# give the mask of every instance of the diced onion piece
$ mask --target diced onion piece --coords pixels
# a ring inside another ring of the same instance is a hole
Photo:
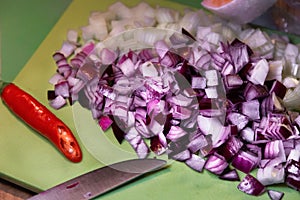
[[[204,159],[201,157],[194,154],[193,153],[189,159],[185,161],[186,165],[187,165],[191,168],[195,170],[195,171],[202,172],[205,165],[205,161],[206,163],[205,159]]]
[[[240,178],[236,169],[232,169],[234,170],[230,170],[229,172],[226,172],[220,175],[219,178],[224,180],[233,181],[240,181]]]
[[[75,45],[78,41],[78,32],[77,31],[72,29],[73,30],[69,30],[67,33],[67,39],[68,41],[74,43]]]
[[[269,65],[266,59],[261,59],[263,60],[258,61],[254,67],[254,68],[250,77],[249,78],[249,79],[252,83],[257,84],[264,85],[264,83],[266,79],[267,75],[269,71]]]
[[[264,185],[270,185],[274,184],[283,183],[285,180],[285,172],[284,168],[280,162],[280,159],[278,159],[268,160],[266,166],[262,166],[264,167],[258,169],[257,174],[257,179]]]
[[[273,190],[268,190],[268,195],[271,199],[272,200],[281,200],[283,198],[284,194],[285,193]]]
[[[267,159],[272,159],[277,158],[284,162],[286,161],[286,157],[285,155],[284,148],[282,140],[275,140],[268,142],[265,147],[264,154],[264,158]]]
[[[206,162],[205,166],[205,170],[206,169],[211,172],[218,175],[222,174],[224,170],[228,167],[228,164],[225,159],[221,156],[217,154],[212,154],[214,155],[210,155]]]
[[[99,125],[103,131],[109,130],[107,129],[112,125],[113,121],[111,120],[109,116],[101,116],[98,122],[99,124]]]
[[[113,51],[110,50],[106,48],[105,48],[103,49],[102,49],[99,56],[101,61],[104,65],[108,65],[113,63],[116,59],[117,58],[117,54]]]
[[[247,194],[251,195],[258,196],[264,193],[265,191],[265,186],[261,184],[258,180],[251,175],[249,174],[247,174],[237,187],[239,190]]]
[[[249,151],[239,151],[239,153],[234,157],[232,161],[232,165],[237,169],[245,173],[249,173],[250,172],[258,165],[259,161],[259,160],[258,156],[255,155]]]
[[[55,109],[59,109],[65,105],[66,103],[66,102],[65,98],[59,95],[57,97],[50,101],[50,106],[54,108]]]
[[[57,83],[55,86],[55,94],[59,96],[65,97],[69,97],[69,86],[68,81],[62,81],[64,82]]]

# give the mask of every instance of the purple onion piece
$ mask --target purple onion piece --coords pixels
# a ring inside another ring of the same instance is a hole
[[[147,157],[148,156],[150,151],[149,148],[144,140],[137,131],[134,127],[131,127],[126,133],[124,137],[129,143],[135,151],[137,153],[138,157],[142,159]]]
[[[265,121],[266,125],[263,132],[262,133],[265,137],[271,140],[277,140],[275,139],[283,140],[288,138],[294,134],[293,128],[290,120],[288,116],[284,113],[269,113]]]
[[[275,94],[276,93],[271,93],[270,96],[264,99],[261,104],[261,112],[262,116],[267,116],[269,112],[283,113],[286,110],[282,102]]]
[[[259,181],[264,185],[266,186],[268,185],[272,185],[280,183],[283,183],[285,180],[285,176],[284,169],[281,165],[277,165],[267,164],[268,165],[263,168],[259,168],[256,176]]]
[[[242,150],[233,158],[232,163],[232,165],[237,169],[245,173],[248,173],[252,171],[258,164],[260,160],[258,156],[248,151],[244,151]]]
[[[156,51],[158,55],[161,59],[165,57],[165,56],[169,50],[170,48],[166,43],[164,40],[160,40],[156,42],[155,42],[154,46]]]
[[[280,81],[276,80],[274,80],[272,85],[269,90],[269,93],[273,93],[273,91],[276,95],[277,96],[282,99],[283,99],[287,91],[287,89]]]
[[[66,59],[65,55],[62,53],[58,51],[56,52],[52,55],[54,61],[57,63],[57,61],[64,59]]]
[[[230,45],[228,50],[231,56],[232,61],[235,68],[235,72],[238,73],[250,60],[250,58],[249,58],[252,53],[252,51],[249,46],[237,39],[235,39]]]
[[[247,101],[255,99],[259,99],[267,97],[269,94],[269,93],[265,87],[261,85],[255,85],[249,82],[248,83],[245,88],[244,91],[244,96]]]
[[[206,135],[208,136],[205,136],[207,143],[206,145],[201,148],[200,149],[200,155],[206,157],[210,155],[215,152],[215,149],[213,147],[212,136],[210,135]]]
[[[292,174],[288,174],[285,181],[286,185],[295,190],[300,191],[300,180],[299,176],[297,176]]]
[[[183,58],[175,52],[171,51],[168,51],[166,56],[161,60],[161,65],[167,67],[171,67],[171,68],[178,65],[179,64],[183,62]],[[191,65],[190,67],[192,67]]]
[[[95,68],[93,63],[87,62],[89,63],[84,63],[83,66],[81,66],[76,75],[79,78],[85,81],[90,81],[99,75],[98,74],[98,73]]]
[[[60,50],[58,51],[61,52],[63,54],[64,54],[65,57],[68,57],[73,54],[76,48],[76,44],[73,42],[71,42],[67,40],[68,41],[64,41]]]
[[[109,116],[110,118],[113,122],[111,125],[114,135],[117,140],[120,144],[122,143],[126,134],[124,131],[125,131],[125,127],[122,121],[118,118],[114,116]]]
[[[238,173],[236,169],[231,169],[233,170],[230,170],[227,172],[222,173],[219,177],[219,178],[223,180],[234,181],[240,181],[240,178]]]
[[[112,51],[107,48],[104,48],[100,51],[99,56],[101,60],[102,64],[106,65],[110,65],[111,64],[116,60],[117,56],[116,52]]]
[[[187,136],[188,133],[179,126],[171,126],[171,127],[168,134],[167,133],[166,138],[172,141],[173,142],[175,142],[179,140],[185,136]]]
[[[118,63],[117,67],[119,68],[126,77],[129,77],[134,76],[135,72],[135,65],[132,61],[131,59],[127,58],[126,60],[121,63]]]
[[[150,148],[155,154],[160,155],[164,153],[167,149],[167,142],[165,137],[163,133],[161,133],[157,135],[150,138]]]
[[[68,81],[64,81],[57,83],[55,86],[55,95],[65,97],[63,98],[68,98],[70,96],[69,87]]]
[[[211,172],[217,175],[218,175],[222,174],[224,170],[228,167],[228,164],[224,157],[220,156],[222,155],[214,154],[213,154],[208,157],[208,158],[205,165],[205,169],[206,169]]]
[[[193,76],[192,79],[191,83],[191,87],[195,89],[205,89],[206,87],[206,79],[205,77],[197,76]]]
[[[247,116],[237,112],[232,112],[228,114],[227,117],[228,122],[233,125],[236,125],[239,131],[243,129],[248,123],[249,122],[249,118]]]
[[[282,140],[274,140],[267,143],[266,143],[264,151],[264,158],[267,159],[271,159],[278,158],[283,162],[287,161],[286,160],[285,151],[284,153],[284,148]]]
[[[47,93],[47,98],[48,100],[52,100],[55,99],[56,95],[54,90],[48,90]]]
[[[202,172],[206,162],[205,159],[197,155],[193,154],[192,154],[190,158],[185,161],[186,165],[195,170],[195,171]]]
[[[227,89],[228,90],[232,89],[236,89],[242,86],[244,82],[240,77],[238,74],[229,74],[225,76],[224,77],[224,84]]]
[[[229,67],[226,64],[226,63],[230,63],[224,58],[223,57],[223,56],[218,53],[214,52],[210,52],[210,55],[215,65],[214,69],[215,68],[219,70],[219,71],[223,69],[222,68],[224,69],[224,73],[223,71],[221,72],[223,76],[224,75],[227,74],[228,69],[225,69]],[[229,71],[233,73],[233,70],[232,70]],[[232,68],[233,69],[233,65]]]
[[[188,135],[184,135],[184,136],[179,138],[175,141],[169,141],[168,146],[168,157],[171,158],[173,157],[171,156],[178,154],[187,149],[188,149],[187,146],[189,142],[189,140]]]
[[[241,106],[241,113],[245,115],[250,119],[252,120],[256,120],[260,119],[260,103],[257,99],[255,100],[247,101],[242,103]]]
[[[202,134],[198,134],[196,135],[189,139],[191,140],[187,146],[189,150],[193,153],[197,152],[198,151],[202,148],[208,145],[208,142],[206,137]]]
[[[191,158],[191,152],[187,149],[181,152],[170,156],[173,160],[180,161],[182,162],[187,160]]]
[[[300,191],[300,161],[290,160],[287,165],[285,169],[287,174],[285,182],[287,186],[288,186],[298,191]]]
[[[221,155],[228,161],[236,155],[242,147],[243,146],[243,142],[236,137],[234,136],[230,136],[229,138],[224,144],[217,148],[217,151],[219,155]]]
[[[82,52],[86,54],[87,55],[88,55],[94,50],[95,46],[96,45],[92,42],[90,42],[86,44],[83,46]]]
[[[253,63],[248,63],[239,71],[238,75],[239,73],[239,75],[242,79],[243,80],[247,80],[247,78],[251,73],[253,69],[254,66]]]
[[[59,109],[63,107],[67,103],[65,98],[60,95],[58,95],[53,99],[49,101],[51,102],[49,102],[51,107],[53,107],[55,109]]]
[[[249,127],[245,127],[244,129],[240,131],[240,136],[244,141],[251,142],[251,143],[254,142],[255,138],[255,133],[253,129]]]
[[[101,116],[99,119],[98,123],[102,130],[104,131],[108,130],[111,126],[113,122],[109,116]]]
[[[268,196],[269,196],[271,200],[281,200],[283,198],[284,194],[285,193],[273,190],[268,190]]]
[[[70,62],[71,66],[75,68],[79,68],[82,67],[83,63],[84,64],[87,57],[87,54],[82,51],[78,53],[70,60]]]
[[[255,196],[258,196],[264,193],[266,189],[265,190],[265,186],[260,183],[256,178],[249,174],[247,174],[237,187],[239,190],[247,194]]]
[[[300,161],[292,160],[290,160],[287,164],[285,168],[285,169],[288,174],[292,174],[297,176],[300,177]]]
[[[296,149],[292,149],[288,155],[287,160],[287,162],[290,162],[290,160],[300,161],[300,150]],[[283,152],[284,153],[285,153],[284,149]]]

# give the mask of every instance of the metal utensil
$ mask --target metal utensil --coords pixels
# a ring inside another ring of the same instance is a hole
[[[131,160],[120,162],[98,169],[82,175],[75,178],[59,185],[49,189],[29,199],[30,200],[60,200],[62,199],[67,200],[71,200],[90,199],[105,193],[134,179],[146,173],[154,171],[159,169],[163,167],[166,163],[166,161],[157,159],[134,159]]]

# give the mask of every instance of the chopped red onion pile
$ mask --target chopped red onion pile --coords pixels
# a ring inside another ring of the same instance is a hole
[[[82,28],[81,40],[78,40],[80,34],[73,30],[69,31],[67,39],[53,57],[57,65],[57,73],[49,80],[54,86],[54,90],[48,92],[50,105],[57,110],[67,104],[67,100],[72,104],[78,101],[85,107],[91,110],[92,115],[104,132],[111,127],[116,138],[121,143],[125,140],[129,142],[140,158],[146,158],[151,151],[158,155],[167,153],[169,158],[185,163],[194,170],[202,172],[204,168],[224,180],[240,181],[238,170],[246,175],[236,188],[255,197],[267,191],[270,199],[281,199],[284,193],[266,189],[269,185],[284,184],[293,189],[300,191],[300,116],[297,110],[300,110],[300,70],[299,47],[289,42],[288,38],[277,35],[270,35],[260,30],[245,25],[241,26],[226,22],[201,10],[186,10],[183,14],[173,9],[157,7],[153,8],[143,2],[130,9],[119,2],[110,7],[107,12],[95,12],[91,14],[88,25]]]

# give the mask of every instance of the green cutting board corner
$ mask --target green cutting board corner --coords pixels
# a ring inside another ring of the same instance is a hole
[[[83,160],[79,163],[72,163],[66,159],[44,138],[35,132],[15,117],[1,102],[0,107],[0,175],[4,178],[37,192],[47,189],[69,179],[104,165],[91,155],[80,141],[83,152]],[[206,171],[202,173],[198,173],[190,169],[183,163],[173,162],[170,166],[156,173],[150,174],[132,183],[101,196],[101,199],[120,199],[125,200],[146,199],[150,200],[163,199],[178,199],[182,200],[205,199],[209,200],[218,199],[269,199],[267,194],[257,198],[245,194],[237,190],[238,182],[231,182],[221,181],[213,175]],[[55,73],[55,67],[52,57],[53,52],[61,47],[62,42],[65,40],[68,29],[75,29],[87,24],[89,15],[91,11],[99,10],[105,11],[114,1],[110,0],[106,1],[94,0],[74,0],[69,6],[44,40],[15,79],[14,82],[22,88],[27,91],[47,106],[70,127],[74,133],[78,138],[73,118],[72,108],[68,107],[55,111],[48,106],[46,95],[47,90],[53,88],[47,81]],[[169,1],[147,0],[152,6],[159,5],[183,10],[186,6]],[[300,199],[299,192],[289,189],[285,189],[285,199]],[[130,6],[136,5],[139,1],[135,0],[125,0],[124,3]],[[185,2],[188,5],[198,5],[196,0]],[[90,132],[87,128],[86,133]]]

